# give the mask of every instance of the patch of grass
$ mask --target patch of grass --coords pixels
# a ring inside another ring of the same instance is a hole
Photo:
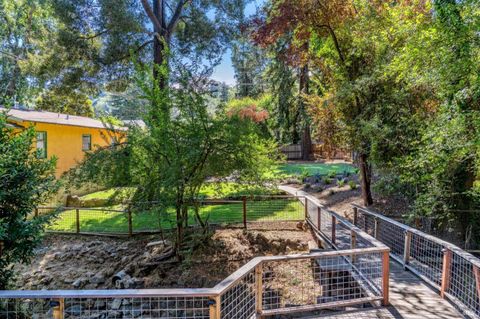
[[[126,188],[113,188],[96,192],[85,195],[80,197],[80,199],[84,200],[101,199],[109,199],[113,196],[115,195],[124,196],[128,196],[134,193],[135,188],[130,188],[124,187]]]
[[[356,168],[350,164],[344,163],[288,163],[279,165],[274,171],[273,174],[282,174],[287,176],[298,175],[302,175],[306,172],[308,176],[312,176],[316,174],[323,175],[328,175],[332,173],[343,172],[352,174],[356,173]]]

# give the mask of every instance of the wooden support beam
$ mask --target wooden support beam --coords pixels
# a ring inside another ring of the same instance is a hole
[[[335,244],[336,240],[336,217],[332,215],[332,219],[331,236],[332,243]]]
[[[444,256],[443,254],[443,259],[442,276],[440,294],[443,299],[447,296],[445,295],[449,288],[451,279],[451,271],[452,255],[452,251],[448,248],[443,250]]]
[[[321,207],[317,207],[317,226],[319,231],[321,231]]]
[[[472,265],[476,284],[477,298],[480,299],[480,270],[478,266],[474,265]]]
[[[58,298],[60,299],[55,299],[51,301],[53,306],[53,319],[64,319],[64,299],[62,298]]]
[[[309,198],[305,197],[304,206],[304,215],[305,221],[308,220],[308,199]]]
[[[133,228],[132,217],[132,213],[130,209],[129,209],[127,213],[128,215],[128,233],[129,237],[132,237],[133,235]]]
[[[263,310],[263,268],[262,263],[259,263],[255,268],[255,294],[256,308],[257,318],[259,315],[260,317]]]
[[[389,304],[389,255],[389,251],[385,251],[387,252],[383,252],[382,261],[382,293],[383,297],[382,304],[384,306],[388,306]]]
[[[78,207],[75,211],[76,211],[76,232],[77,234],[80,233],[80,215]]]
[[[351,249],[356,249],[356,232],[353,230],[351,230]],[[356,255],[352,253],[351,258],[352,263],[355,263],[356,261]]]
[[[356,227],[358,223],[358,211],[357,207],[353,207],[353,223]]]
[[[408,265],[410,258],[411,243],[412,237],[412,232],[408,230],[406,232],[405,230],[404,245],[404,251],[403,262],[404,268]]]

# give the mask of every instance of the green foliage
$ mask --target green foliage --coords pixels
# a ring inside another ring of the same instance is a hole
[[[41,110],[66,114],[90,117],[94,117],[94,113],[91,99],[85,94],[80,92],[67,90],[63,88],[57,88],[43,93],[36,101],[35,108]]]
[[[261,185],[267,182],[266,177],[277,157],[275,144],[261,137],[258,127],[251,119],[221,112],[214,114],[210,113],[203,97],[192,88],[190,78],[183,78],[174,89],[162,89],[155,83],[149,70],[142,68],[137,72],[137,84],[141,88],[148,105],[148,113],[144,119],[147,126],[145,130],[135,129],[129,130],[126,143],[90,154],[79,169],[72,172],[72,177],[78,181],[96,180],[110,187],[127,186],[137,188],[133,198],[133,202],[159,202],[163,208],[175,207],[178,232],[178,245],[183,241],[183,230],[188,221],[188,206],[198,200],[202,187],[210,177],[219,180],[232,177],[238,184]],[[166,68],[158,71],[166,73]],[[197,216],[202,224],[201,216]]]
[[[14,276],[14,263],[28,263],[34,254],[34,250],[42,236],[44,228],[50,219],[47,215],[35,218],[30,218],[34,208],[45,201],[48,197],[54,193],[58,186],[54,176],[55,159],[38,159],[36,153],[32,147],[36,135],[32,127],[16,134],[7,126],[5,114],[0,114],[0,241],[3,245],[0,261],[0,290],[7,289],[9,282]]]
[[[325,176],[322,178],[322,182],[326,185],[328,185],[332,183],[332,178]]]
[[[358,186],[356,182],[354,181],[349,181],[348,184],[351,190],[354,190],[358,188]]]
[[[341,188],[342,187],[344,186],[346,182],[345,179],[338,179],[337,182],[337,186]]]

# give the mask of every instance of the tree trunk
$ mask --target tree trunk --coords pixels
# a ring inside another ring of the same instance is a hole
[[[167,84],[167,79],[166,74],[160,71],[160,69],[166,62],[166,56],[165,51],[169,43],[169,36],[166,29],[165,6],[164,0],[153,0],[153,11],[155,16],[158,20],[162,28],[160,29],[154,25],[153,53],[154,61],[154,67],[153,72],[154,78],[157,82],[160,88],[162,89],[166,88]]]
[[[302,95],[309,94],[309,68],[307,63],[300,69],[299,90],[299,107],[301,114],[303,117],[303,123],[302,146],[302,160],[310,160],[310,156],[312,151],[312,146],[311,135],[310,130],[309,119],[305,105],[304,96]]]
[[[359,155],[360,175],[362,199],[365,206],[369,206],[373,204],[373,200],[371,190],[371,168],[368,162],[368,158],[366,154],[362,153]]]

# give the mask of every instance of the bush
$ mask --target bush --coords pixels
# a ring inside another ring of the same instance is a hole
[[[327,176],[332,179],[336,177],[337,176],[337,172],[335,171],[330,171]]]
[[[35,132],[32,127],[15,133],[7,124],[5,114],[0,112],[0,240],[3,244],[0,261],[0,290],[8,289],[8,285],[14,276],[13,264],[29,262],[34,254],[34,250],[40,241],[44,228],[51,218],[49,215],[32,218],[27,218],[37,206],[41,204],[57,190],[58,184],[54,176],[55,159],[39,159],[36,152],[32,149],[35,139]]]
[[[337,186],[339,187],[343,187],[345,184],[345,180],[343,179],[338,179],[337,182]]]
[[[354,190],[357,189],[358,186],[356,182],[354,181],[349,181],[348,186],[349,184],[350,189]]]
[[[327,185],[332,183],[332,179],[328,177],[323,177],[322,182],[323,180],[323,183]]]

